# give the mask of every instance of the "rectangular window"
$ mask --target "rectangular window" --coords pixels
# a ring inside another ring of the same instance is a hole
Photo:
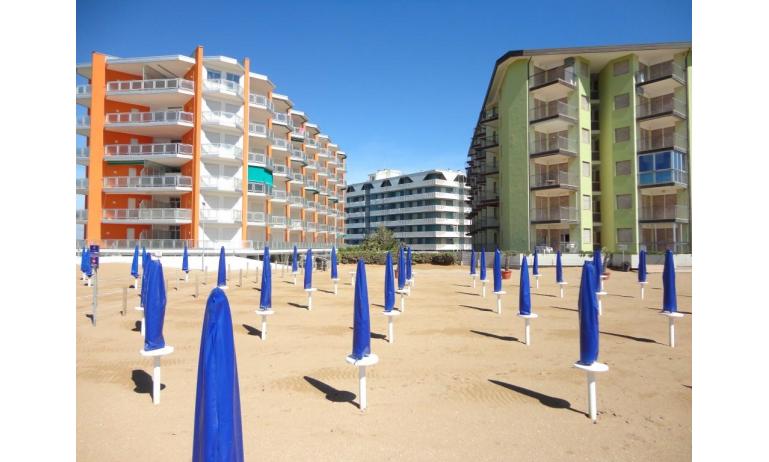
[[[585,144],[590,144],[591,142],[591,135],[590,130],[586,129],[587,128],[582,128],[581,131],[581,142]]]
[[[226,80],[231,81],[235,83],[239,83],[239,77],[237,74],[229,73],[230,72],[226,73]]]
[[[620,109],[627,108],[629,105],[630,100],[628,92],[623,94],[617,95],[614,98],[614,108],[615,110]]]
[[[582,239],[584,244],[591,244],[592,234],[591,230],[588,228],[584,228],[586,229],[583,229]]]
[[[591,208],[592,203],[592,199],[590,195],[583,195],[582,198],[583,204],[582,202],[583,210],[590,210]]]
[[[581,95],[580,99],[580,103],[581,109],[582,110],[588,111],[590,107],[589,98],[585,95]]]
[[[620,243],[631,243],[632,241],[632,229],[630,228],[617,228],[617,242]]]
[[[614,137],[615,139],[615,143],[625,142],[629,140],[630,138],[630,127],[621,127],[615,129]]]
[[[615,165],[616,167],[615,171],[617,176],[623,175],[627,175],[631,174],[631,161],[627,160],[623,161],[617,161]]]
[[[613,75],[616,76],[622,75],[628,73],[629,69],[629,60],[625,59],[624,60],[616,62],[613,65]]]
[[[207,79],[212,80],[216,80],[221,79],[221,72],[214,70],[209,69],[208,71],[207,69]]]
[[[583,177],[590,178],[591,176],[591,170],[592,172],[591,163],[589,162],[582,162],[582,173]]]
[[[616,197],[616,209],[630,209],[632,206],[632,196],[629,194],[617,194]]]

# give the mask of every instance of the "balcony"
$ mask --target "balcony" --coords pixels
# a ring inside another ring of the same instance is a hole
[[[293,128],[293,122],[290,114],[286,113],[278,112],[273,112],[272,118],[273,126],[277,125],[285,127],[289,129]]]
[[[328,213],[328,209],[322,205],[318,203],[317,208],[317,214],[320,215],[327,215]]]
[[[202,124],[205,126],[214,126],[220,128],[225,128],[232,132],[240,132],[243,127],[243,120],[241,116],[235,113],[223,111],[207,111],[202,113]]]
[[[689,207],[686,205],[665,205],[667,206],[655,207],[641,207],[639,211],[639,222],[666,222],[670,221],[679,222],[688,222],[689,218]]]
[[[489,136],[480,136],[475,139],[474,145],[478,150],[489,149],[495,147],[499,145],[498,135],[495,133]]]
[[[282,190],[273,189],[271,195],[271,201],[274,202],[286,202],[287,200],[287,195],[286,191]]]
[[[338,202],[339,200],[339,198],[335,190],[334,189],[330,189],[329,191],[328,189],[328,198],[330,202]]]
[[[318,192],[318,185],[316,181],[307,179],[304,184],[304,189],[310,191],[314,192]]]
[[[231,100],[242,100],[243,92],[243,87],[237,82],[224,79],[204,79],[203,94],[215,94]]]
[[[313,232],[311,233],[317,232],[317,224],[313,222],[307,222],[305,225],[305,230],[308,232]]]
[[[248,157],[248,164],[265,168],[265,169],[270,170],[272,169],[272,160],[267,158],[266,154],[257,152],[249,152]]]
[[[294,195],[292,195],[288,197],[288,202],[291,208],[292,207],[303,207],[304,205],[304,199],[300,196]]]
[[[254,93],[249,94],[249,105],[254,107],[263,109],[267,110],[271,110],[272,106],[267,96]]]
[[[242,178],[234,177],[216,177],[204,175],[200,177],[200,185],[201,191],[229,194],[240,194],[242,191]]]
[[[78,85],[76,88],[76,103],[90,108],[91,98],[91,87],[88,83],[83,85]]]
[[[77,118],[76,123],[76,133],[84,136],[88,136],[90,132],[90,117],[86,115],[87,116],[82,116]]]
[[[177,78],[173,79],[160,79],[115,81],[107,82],[106,93],[110,100],[131,104],[139,104],[152,107],[165,107],[182,106],[194,96],[194,82],[184,79]]]
[[[286,217],[284,216],[270,216],[269,219],[270,227],[273,228],[286,228]]]
[[[498,113],[497,106],[494,106],[481,112],[479,120],[479,124],[490,124],[498,120]]]
[[[568,171],[559,170],[535,174],[530,176],[530,190],[537,190],[562,189],[571,190],[577,190],[579,187],[579,179],[577,175],[570,174]]]
[[[210,144],[201,144],[201,157],[205,160],[215,160],[230,164],[242,164],[243,155],[242,154],[242,148],[233,144],[215,143]]]
[[[104,150],[105,162],[127,162],[136,163],[148,161],[167,166],[178,167],[191,160],[193,156],[193,146],[188,144],[174,143],[151,143],[147,144],[121,144],[105,145]]]
[[[566,130],[577,122],[577,106],[567,104],[561,101],[550,101],[550,102],[538,105],[529,110],[529,117],[530,125],[536,126],[539,131],[547,133],[557,132]]]
[[[641,127],[646,130],[653,130],[666,127],[674,126],[679,121],[686,120],[687,114],[686,102],[668,95],[664,95],[656,98],[642,98],[637,107],[637,119]]]
[[[552,136],[536,137],[530,141],[529,152],[531,158],[535,158],[547,156],[557,156],[561,158],[565,161],[578,155],[578,144],[576,138],[557,135],[550,135]]]
[[[248,225],[265,226],[266,224],[266,217],[264,212],[252,212],[248,211],[247,214],[247,221]]]
[[[306,199],[305,202],[305,211],[310,212],[314,212],[319,204],[312,199]]]
[[[316,170],[318,167],[318,162],[312,159],[308,159],[306,164],[305,167],[306,170]]]
[[[289,171],[289,181],[293,183],[297,183],[301,184],[304,183],[304,175],[298,171]]]
[[[77,209],[76,212],[76,223],[81,224],[87,223],[88,215],[88,210],[86,209]]]
[[[317,170],[317,176],[320,177],[326,177],[329,175],[329,171],[325,168],[321,167],[318,167]]]
[[[111,113],[106,115],[106,124],[110,129],[130,134],[147,136],[170,137],[180,137],[194,126],[194,117],[192,113],[183,111],[172,110],[170,111],[136,112],[118,113]]]
[[[207,223],[234,224],[242,222],[242,210],[238,209],[200,209],[200,223]]]
[[[529,77],[529,89],[537,98],[550,101],[566,97],[570,92],[576,88],[577,81],[575,72],[571,66],[565,67],[560,67],[539,72]]]
[[[337,184],[337,188],[341,189],[345,189],[347,188],[347,184],[345,179],[339,179]]]
[[[76,150],[76,163],[79,165],[83,165],[87,166],[89,163],[89,156],[90,158],[89,148],[85,147],[81,147]]]
[[[561,207],[541,208],[532,208],[530,211],[530,219],[531,223],[576,223],[578,220],[578,212],[576,207],[569,207],[559,206]]]
[[[261,197],[265,197],[271,194],[271,187],[265,183],[261,182],[247,182],[247,192],[249,196]]]
[[[639,188],[657,188],[662,187],[661,193],[669,192],[666,187],[673,187],[674,190],[688,187],[688,173],[680,169],[669,168],[667,169],[659,169],[648,171],[643,171],[638,173],[638,180]]]
[[[318,141],[314,139],[307,137],[305,137],[304,143],[306,148],[310,148],[316,150],[320,148],[320,145]]]
[[[673,60],[649,66],[643,66],[641,71],[636,74],[636,84],[645,96],[653,97],[665,94],[671,93],[678,87],[683,86],[686,82],[686,70]]]
[[[318,150],[318,154],[319,158],[327,158],[331,157],[332,154],[330,150],[324,148]]]
[[[191,223],[191,210],[178,208],[136,208],[132,209],[103,209],[102,214],[102,220],[104,223],[125,224],[187,224]]]
[[[485,205],[489,205],[494,204],[499,202],[499,193],[492,191],[482,190],[478,192],[477,197],[478,204]]]
[[[288,151],[289,147],[288,141],[284,138],[280,138],[272,136],[271,141],[271,145],[273,149],[275,149],[284,151]]]
[[[192,178],[188,176],[174,175],[168,175],[166,176],[113,176],[103,178],[103,189],[105,193],[112,194],[151,194],[155,195],[164,194],[169,194],[176,195],[192,191]]]
[[[294,126],[291,130],[291,137],[300,141],[304,138],[305,134],[305,129],[302,127],[298,127]]]
[[[645,132],[642,132],[637,141],[637,152],[640,154],[657,151],[661,151],[672,150],[684,153],[688,152],[688,138],[679,134],[671,133],[666,133],[650,135],[645,135]]]
[[[663,253],[667,250],[672,250],[674,254],[691,254],[691,244],[687,242],[659,241],[653,241],[649,242],[641,242],[640,247],[650,253]]]
[[[88,194],[89,185],[88,184],[88,178],[77,178],[76,181],[76,194],[80,194],[84,195]]]
[[[291,219],[289,227],[290,230],[295,231],[300,231],[304,229],[304,225],[301,219]]]
[[[257,137],[267,137],[267,125],[260,123],[249,123],[249,135]]]
[[[304,165],[308,164],[307,163],[307,158],[305,154],[305,153],[300,150],[296,149],[292,149],[290,153],[290,160],[293,162],[298,162]]]
[[[287,166],[283,164],[273,164],[273,176],[275,177],[279,177],[284,178],[289,176],[289,170]]]

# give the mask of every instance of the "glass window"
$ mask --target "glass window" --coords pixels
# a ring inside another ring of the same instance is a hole
[[[592,233],[590,229],[589,228],[585,228],[584,230],[583,228],[583,236],[582,234],[583,243],[587,244],[591,244]]]
[[[583,128],[581,131],[581,142],[585,144],[590,144],[591,142],[591,137],[590,130]]]
[[[656,154],[655,159],[655,170],[667,169],[671,168],[671,152],[665,152]]]
[[[582,173],[583,177],[590,178],[591,176],[591,170],[592,170],[590,162],[582,162]]]
[[[583,195],[583,209],[586,210],[591,210],[592,200],[590,195]]]
[[[208,71],[207,69],[207,78],[212,80],[221,79],[221,72],[214,70],[209,69]]]
[[[653,170],[653,155],[640,155],[639,158],[639,167],[638,167],[640,172],[645,172]]]
[[[237,83],[239,83],[239,77],[237,74],[229,73],[230,72],[226,73],[226,80],[231,81]]]

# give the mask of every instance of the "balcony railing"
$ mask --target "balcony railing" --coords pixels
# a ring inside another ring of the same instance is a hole
[[[316,190],[318,189],[318,185],[316,181],[314,180],[306,179],[305,182],[304,187],[305,185],[305,189]]]
[[[153,124],[170,124],[183,123],[193,125],[194,117],[191,112],[173,110],[170,111],[134,112],[118,113],[113,113],[107,114],[106,121],[107,124],[125,124],[130,125]]]
[[[687,152],[688,143],[688,139],[684,136],[677,134],[669,133],[665,133],[661,135],[643,136],[643,135],[638,138],[637,149],[640,152],[660,150],[671,149],[671,148],[683,152]]]
[[[564,187],[564,186],[577,188],[579,184],[579,179],[577,175],[573,175],[566,171],[553,171],[549,172],[531,175],[530,180],[530,188],[557,187]]]
[[[684,170],[670,168],[672,169],[663,169],[641,172],[638,173],[638,182],[640,187],[666,184],[671,184],[688,185],[688,173]]]
[[[106,189],[119,189],[123,188],[127,189],[136,188],[192,188],[192,178],[188,176],[182,176],[170,175],[168,176],[121,176],[105,177],[103,180],[103,187]]]
[[[576,120],[577,114],[577,109],[575,105],[570,105],[561,101],[552,101],[547,103],[539,105],[530,109],[529,113],[530,121],[533,123],[541,120],[559,117],[565,117]]]
[[[472,228],[477,229],[493,227],[499,227],[499,222],[498,218],[490,217],[479,217],[474,219],[472,223]]]
[[[639,102],[637,112],[637,118],[651,117],[662,114],[672,113],[683,117],[687,114],[685,101],[676,98],[666,97],[658,97]]]
[[[305,230],[308,232],[316,232],[317,230],[317,224],[313,222],[307,222],[305,225]]]
[[[286,139],[282,138],[272,137],[271,140],[272,147],[276,149],[287,150],[288,150],[288,142]]]
[[[305,163],[307,162],[307,158],[305,154],[301,150],[293,149],[291,151],[290,157],[292,161],[296,161]]]
[[[76,125],[78,129],[88,129],[90,126],[90,117],[88,116],[82,116],[77,118]]]
[[[139,220],[153,221],[170,220],[191,220],[191,210],[178,208],[136,208],[132,209],[103,209],[101,218],[105,221],[116,221]]]
[[[565,151],[572,153],[577,153],[577,140],[574,138],[563,136],[550,136],[543,138],[533,139],[530,144],[530,155],[534,155],[549,152]]]
[[[291,117],[288,113],[274,112],[272,116],[272,121],[279,124],[286,125],[289,127],[293,127],[293,122]]]
[[[304,175],[301,173],[297,171],[290,171],[290,181],[294,182],[303,183],[304,181]]]
[[[665,205],[667,206],[655,207],[641,207],[639,213],[639,220],[647,221],[666,220],[689,220],[689,207],[685,205]]]
[[[273,167],[273,175],[280,176],[284,176],[284,177],[289,175],[289,171],[286,165],[280,164],[274,164]]]
[[[266,154],[262,153],[253,152],[249,152],[248,157],[248,163],[268,168],[272,166],[272,161],[266,157]]]
[[[562,207],[542,208],[532,208],[530,211],[530,220],[533,222],[557,221],[566,222],[576,222],[578,219],[578,212],[576,207],[568,207],[560,206]]]
[[[261,106],[266,108],[270,108],[271,106],[270,102],[267,96],[259,94],[251,93],[249,96],[249,103],[257,106]]]
[[[317,175],[320,176],[328,176],[329,174],[328,170],[327,169],[322,167],[318,167],[317,170]]]
[[[270,216],[269,218],[270,226],[275,227],[285,227],[286,225],[286,217],[282,216]]]
[[[255,136],[266,136],[267,134],[267,127],[265,124],[257,123],[249,123],[249,134]]]
[[[287,199],[287,195],[286,191],[282,190],[274,189],[272,190],[271,199],[274,201],[280,201],[285,202]]]
[[[158,156],[179,155],[192,156],[193,152],[193,146],[188,144],[174,143],[153,143],[149,144],[121,144],[105,145],[105,157],[116,156]]]
[[[83,190],[87,191],[89,186],[88,178],[77,178],[76,181],[76,189],[79,190]]]
[[[214,124],[238,128],[242,128],[243,120],[241,116],[235,113],[223,111],[207,111],[202,113],[202,122],[205,124]]]
[[[265,213],[263,212],[249,212],[251,211],[247,212],[247,221],[250,225],[252,223],[264,225],[266,222]]]
[[[304,205],[304,200],[301,196],[291,195],[288,199],[289,204],[293,206],[300,206],[300,207]]]
[[[302,230],[303,228],[303,224],[302,220],[298,219],[292,219],[290,223],[290,229],[293,230]]]
[[[326,158],[330,157],[332,155],[330,150],[326,149],[319,149],[318,154],[319,157]]]
[[[83,84],[85,85],[78,85],[76,88],[76,96],[79,98],[85,98],[90,97],[91,93],[91,85],[87,84]]]
[[[651,242],[641,242],[640,247],[651,253],[664,253],[667,249],[672,250],[676,254],[691,254],[691,244],[687,242],[659,241],[653,241]]]
[[[189,80],[177,78],[178,79],[158,79],[142,80],[114,81],[108,82],[106,89],[107,93],[124,93],[151,92],[171,90],[182,90],[192,92],[194,91],[194,82]]]
[[[200,220],[210,222],[224,222],[228,223],[233,222],[242,222],[242,210],[238,209],[200,209]]]
[[[307,137],[306,137],[304,141],[305,146],[311,148],[318,149],[320,145],[318,141],[314,139]]]
[[[82,148],[77,148],[76,153],[76,160],[81,161],[85,161],[89,160],[90,153],[88,147],[80,147]]]
[[[561,81],[572,86],[576,85],[576,75],[572,67],[560,67],[551,69],[540,72],[533,75],[529,78],[529,87],[530,89],[543,86],[557,81]]]
[[[200,177],[200,182],[201,188],[220,191],[242,191],[242,178],[234,177],[214,177],[205,175]]]
[[[493,146],[498,145],[498,137],[496,133],[490,136],[480,137],[476,139],[476,146],[480,149],[482,149]]]
[[[85,221],[87,221],[88,214],[88,210],[86,209],[77,209],[76,212],[76,221],[80,222]]]
[[[242,148],[232,144],[216,143],[210,144],[201,144],[201,157],[210,157],[234,160],[242,160]]]
[[[636,75],[636,79],[637,85],[642,85],[648,82],[668,78],[673,78],[681,82],[686,82],[686,73],[683,67],[674,61],[668,61],[645,67],[647,68],[643,71],[639,71]]]
[[[243,91],[243,87],[239,83],[224,79],[206,79],[204,82],[204,91],[207,92],[214,91],[231,93],[238,96],[242,95]]]
[[[482,123],[493,120],[498,118],[498,113],[497,106],[493,106],[493,107],[483,111],[480,116],[480,122]]]
[[[247,192],[255,194],[262,194],[266,195],[270,194],[271,189],[270,186],[265,183],[261,182],[248,182],[247,187]]]
[[[305,164],[305,169],[310,169],[314,170],[317,169],[318,165],[317,161],[316,161],[312,159],[308,159],[306,165]]]

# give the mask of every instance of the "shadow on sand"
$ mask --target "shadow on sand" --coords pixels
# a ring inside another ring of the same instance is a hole
[[[585,413],[572,408],[570,403],[566,400],[559,398],[550,396],[522,387],[497,380],[489,379],[490,382],[513,391],[538,400],[543,405],[551,408],[560,409],[566,409],[579,414],[586,415]]]
[[[637,337],[623,334],[600,331],[600,334],[608,335],[628,339],[633,340],[638,342],[647,343],[651,343],[662,344],[650,338]]]
[[[473,330],[470,330],[470,332],[487,337],[501,340],[506,341],[518,341],[520,340],[516,337],[508,336],[503,336],[491,333]]]
[[[247,332],[247,335],[256,336],[260,337],[261,339],[261,331],[251,326],[246,324],[242,324],[242,325]]]
[[[293,302],[288,302],[288,305],[293,306],[297,308],[306,309],[308,308],[308,305],[304,304],[301,304]]]
[[[308,376],[304,376],[304,379],[311,385],[321,392],[325,394],[325,398],[329,401],[337,403],[342,402],[348,402],[354,406],[359,408],[359,405],[353,401],[357,396],[351,392],[336,389],[329,385],[319,380]]]
[[[578,309],[563,307],[554,306],[550,306],[550,308],[556,309],[569,311],[578,312]]]
[[[382,334],[379,334],[374,332],[370,332],[370,335],[372,338],[384,340],[386,339],[386,335]],[[353,327],[349,327],[350,331],[351,330],[355,329]]]
[[[479,296],[481,295],[479,291],[479,293],[473,293],[458,291],[456,291],[456,293],[461,294],[475,296]]]
[[[493,312],[495,311],[489,308],[484,308],[467,305],[458,305],[458,306],[476,310],[481,311]]]
[[[136,369],[132,371],[131,379],[134,383],[134,392],[140,394],[147,393],[152,401],[153,397],[153,388],[152,377],[145,371]],[[160,387],[161,391],[167,387],[161,383]]]

